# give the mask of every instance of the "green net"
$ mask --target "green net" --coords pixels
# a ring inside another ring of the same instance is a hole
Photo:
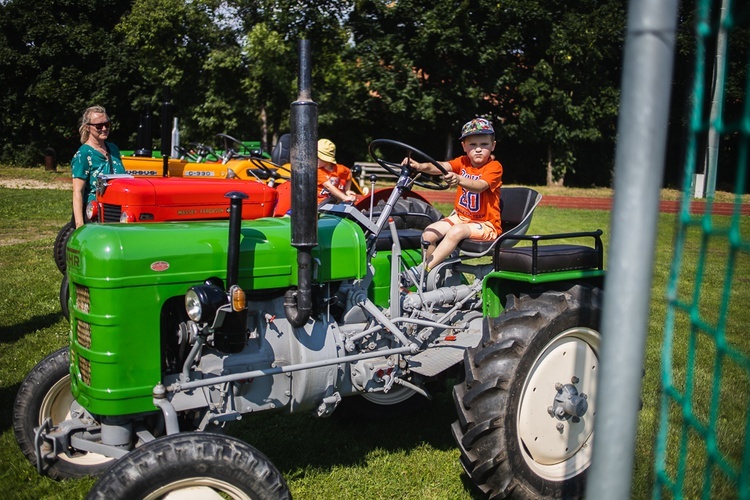
[[[697,4],[695,75],[685,159],[683,201],[678,220],[674,254],[667,292],[667,308],[661,369],[662,399],[656,447],[654,498],[750,498],[750,236],[750,217],[743,215],[742,197],[745,191],[750,145],[750,60],[747,56],[750,8],[747,1],[717,0],[699,0]],[[733,195],[727,203],[719,203],[712,188],[716,171],[734,170]],[[705,179],[708,183],[706,203],[691,203],[695,173],[703,171],[703,165],[708,165]],[[700,214],[697,206],[706,208]],[[737,53],[745,59],[737,61]]]

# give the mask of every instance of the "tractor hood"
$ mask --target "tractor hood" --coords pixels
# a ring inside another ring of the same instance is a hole
[[[201,177],[208,177],[218,179],[226,178],[228,169],[226,165],[216,162],[203,162],[201,163],[189,162],[175,158],[169,158],[168,163],[169,177],[184,177],[188,178]],[[122,161],[127,174],[142,177],[147,177],[155,178],[163,176],[163,158],[150,157],[122,156]]]
[[[68,245],[68,272],[71,281],[90,288],[93,297],[95,288],[112,289],[143,286],[178,285],[182,295],[189,285],[200,283],[212,276],[227,280],[228,222],[223,221],[183,223],[123,224],[91,224],[83,226],[72,235]],[[248,292],[265,289],[284,288],[297,285],[297,251],[289,244],[291,218],[266,218],[243,222],[240,234],[240,248],[238,284]],[[352,221],[324,215],[318,222],[318,246],[312,251],[313,265],[313,282],[323,282],[363,278],[366,271],[365,237],[361,228]]]
[[[191,220],[222,219],[229,217],[229,203],[225,196],[227,192],[238,191],[249,195],[243,206],[242,218],[248,219],[272,216],[278,197],[276,190],[262,183],[253,181],[218,179],[146,178],[114,177],[100,180],[97,190],[97,200],[104,214],[104,222],[120,222],[119,214],[126,211],[136,222],[147,222]]]

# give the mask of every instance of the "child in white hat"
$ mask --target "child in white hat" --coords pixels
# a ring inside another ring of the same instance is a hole
[[[318,191],[318,204],[329,198],[333,198],[337,202],[352,202],[356,201],[356,196],[351,190],[351,184],[352,176],[351,171],[348,167],[336,163],[335,155],[336,153],[336,147],[334,143],[327,139],[320,139],[318,142],[318,169],[317,173]]]

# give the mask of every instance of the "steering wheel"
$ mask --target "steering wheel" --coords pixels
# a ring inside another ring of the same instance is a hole
[[[406,155],[411,158],[416,155],[418,159],[424,160],[434,166],[444,175],[448,174],[444,167],[431,157],[423,152],[409,145],[394,140],[386,139],[375,139],[369,145],[368,150],[371,157],[386,170],[393,175],[399,177],[403,171],[410,177],[414,179],[419,172],[414,169],[408,164],[404,165],[400,162],[397,163],[385,160],[377,150],[378,146],[394,147],[405,151]],[[426,174],[422,174],[413,181],[415,185],[429,189],[438,190],[444,190],[450,187],[446,180],[441,176]]]
[[[185,159],[190,162],[198,162],[199,160],[198,156],[192,151],[182,146],[176,146],[175,148],[179,155],[180,155],[180,159]]]
[[[211,146],[202,143],[196,142],[190,142],[189,144],[197,157],[196,161],[201,162],[206,160],[210,157],[214,157],[212,161],[219,161],[220,157]]]
[[[235,157],[246,157],[250,156],[250,153],[242,142],[235,138],[224,133],[220,133],[216,135],[223,140],[224,150],[223,158],[225,162]]]
[[[268,167],[263,159],[252,157],[250,157],[249,160],[252,163],[253,167],[264,172],[267,178],[274,177],[274,171]]]

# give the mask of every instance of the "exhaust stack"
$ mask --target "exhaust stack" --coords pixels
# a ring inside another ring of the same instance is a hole
[[[292,326],[297,328],[306,324],[310,316],[312,308],[312,250],[317,244],[317,127],[318,117],[317,104],[311,99],[311,61],[309,40],[300,40],[299,45],[299,55],[298,98],[291,106],[291,148],[292,186],[291,245],[297,248],[298,278],[297,290],[289,290],[285,295],[285,313]]]
[[[243,200],[247,199],[248,195],[242,192],[236,191],[226,193],[225,197],[230,199],[229,237],[227,259],[227,271],[226,290],[229,290],[231,286],[238,284],[239,265],[241,236],[242,210],[242,206]]]

